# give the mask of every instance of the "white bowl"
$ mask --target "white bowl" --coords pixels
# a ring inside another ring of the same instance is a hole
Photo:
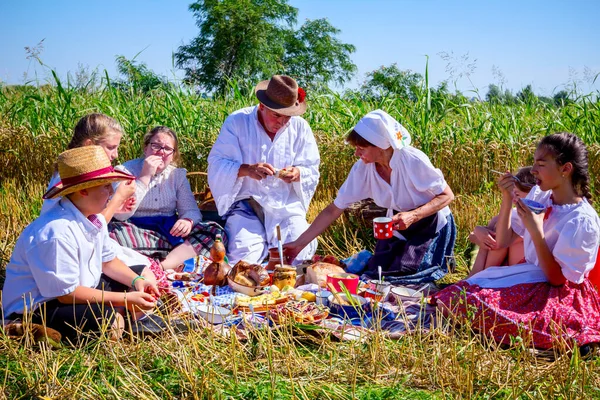
[[[224,322],[227,317],[231,315],[231,311],[229,309],[208,304],[201,304],[196,307],[197,313],[203,318],[212,324],[220,324]]]
[[[413,289],[406,287],[398,286],[400,287],[392,287],[391,292],[396,299],[397,303],[402,303],[402,301],[414,301],[419,302],[423,297],[423,293]]]
[[[525,198],[521,199],[526,206],[532,211],[536,214],[540,214],[541,212],[545,211],[546,207],[542,204],[533,200],[532,200]]]

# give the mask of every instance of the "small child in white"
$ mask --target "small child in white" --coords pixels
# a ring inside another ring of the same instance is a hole
[[[6,268],[6,278],[3,290],[3,302],[4,318],[10,320],[23,320],[23,314],[31,313],[31,322],[45,325],[58,331],[67,339],[76,340],[79,333],[98,332],[107,326],[111,337],[116,338],[121,337],[124,327],[124,306],[135,313],[154,309],[159,293],[155,283],[145,280],[141,275],[145,266],[127,266],[115,256],[115,243],[109,240],[105,219],[101,214],[113,192],[112,183],[120,181],[131,181],[134,176],[114,170],[104,150],[98,146],[92,145],[65,151],[58,156],[58,170],[62,181],[43,196],[49,198],[62,197],[56,204],[26,227],[16,243],[12,256]]]

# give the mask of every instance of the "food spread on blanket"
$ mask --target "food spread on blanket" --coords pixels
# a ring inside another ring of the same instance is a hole
[[[284,304],[279,305],[269,311],[269,317],[276,322],[281,323],[289,319],[291,319],[296,322],[305,323],[314,323],[322,320],[328,316],[330,311],[325,307],[305,300],[303,301],[290,301]]]
[[[202,277],[202,275],[197,273],[183,272],[172,272],[168,274],[167,275],[167,279],[171,281],[172,281],[195,282],[200,280]]]
[[[267,270],[260,265],[256,264],[250,264],[242,260],[238,262],[230,272],[230,277],[235,282],[241,285],[251,287],[260,287],[268,285],[270,282],[270,277]]]

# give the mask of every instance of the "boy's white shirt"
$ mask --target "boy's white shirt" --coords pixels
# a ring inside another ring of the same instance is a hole
[[[99,284],[103,263],[113,260],[117,253],[116,244],[109,239],[105,218],[100,214],[96,215],[102,223],[101,229],[94,226],[73,204],[68,198],[63,198],[25,228],[17,241],[11,258],[6,267],[6,278],[3,290],[3,299],[4,317],[14,312],[23,313],[25,307],[30,310],[49,300],[71,293],[79,286],[95,288]]]

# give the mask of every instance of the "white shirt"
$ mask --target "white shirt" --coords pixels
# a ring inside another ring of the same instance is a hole
[[[115,259],[115,246],[109,239],[105,220],[101,214],[96,215],[102,223],[102,229],[95,226],[64,196],[52,207],[26,227],[18,239],[9,262],[6,267],[6,278],[3,290],[3,304],[5,317],[14,312],[23,313],[25,307],[30,310],[49,300],[71,293],[79,286],[94,288],[99,284],[103,263]]]
[[[555,205],[551,198],[551,191],[541,191],[539,186],[535,186],[526,197],[552,208],[543,225],[545,240],[566,279],[575,283],[581,283],[594,267],[600,244],[600,220],[596,212],[586,199],[577,204]],[[539,266],[539,262],[535,248],[529,233],[525,228],[515,209],[513,209],[511,220],[511,227],[519,235],[523,237],[526,263],[508,267],[495,267],[489,268],[475,275],[467,280],[470,284],[476,284],[482,287],[497,288],[512,286],[516,284],[542,282],[547,281],[547,277]]]
[[[344,209],[354,203],[371,197],[377,205],[388,209],[388,216],[392,216],[393,210],[402,211],[409,211],[422,206],[444,191],[447,184],[441,171],[433,166],[427,156],[422,151],[410,146],[399,149],[395,150],[390,161],[390,166],[392,170],[389,185],[377,172],[375,163],[365,164],[362,160],[358,160],[352,168],[346,180],[339,190],[334,203],[337,208]],[[438,211],[437,232],[447,224],[447,217],[451,212],[447,205],[442,210]],[[396,237],[398,232],[393,232]]]
[[[235,201],[253,197],[262,207],[265,213],[265,228],[269,233],[271,229],[266,219],[281,220],[293,215],[305,216],[319,180],[319,168],[320,159],[316,141],[308,124],[302,117],[294,116],[277,133],[272,141],[260,123],[257,116],[258,106],[253,106],[239,110],[231,114],[225,121],[208,157],[208,181],[220,215],[224,215]],[[254,164],[259,162],[268,163],[278,169],[293,166],[298,167],[300,174],[300,181],[289,184],[274,176],[259,181],[248,177],[237,177],[241,164]]]
[[[179,219],[186,218],[192,220],[194,224],[202,220],[202,216],[198,207],[187,178],[185,169],[169,165],[160,173],[153,176],[147,186],[136,179],[136,189],[135,193],[136,203],[134,209],[127,213],[115,214],[114,217],[120,220],[125,220],[131,217],[164,216],[171,216],[177,214]],[[115,169],[140,177],[145,158],[138,158],[126,162]]]
[[[141,265],[149,266],[150,262],[149,258],[130,248],[120,246],[114,239],[110,238],[111,241],[115,247],[116,257],[130,267],[132,266]],[[60,201],[60,197],[53,199],[44,199],[40,215],[42,215]],[[61,181],[58,172],[54,172],[48,186],[48,190],[55,186],[55,185]],[[116,188],[115,184],[112,186]]]

